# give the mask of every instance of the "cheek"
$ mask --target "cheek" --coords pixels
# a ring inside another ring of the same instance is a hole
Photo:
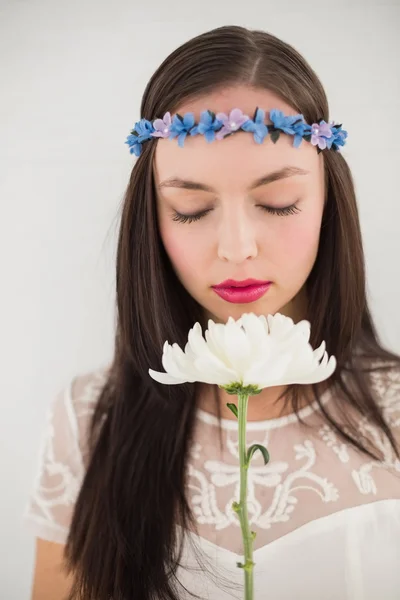
[[[296,271],[307,269],[313,264],[318,250],[320,230],[320,222],[309,219],[302,219],[297,221],[294,217],[286,227],[282,227],[277,238],[275,238],[276,243],[274,255],[276,256],[276,260],[285,270]]]
[[[190,224],[160,223],[160,233],[164,246],[176,273],[181,281],[185,283],[192,278],[197,278],[201,270],[201,266],[204,261],[204,236],[195,236],[190,230]]]

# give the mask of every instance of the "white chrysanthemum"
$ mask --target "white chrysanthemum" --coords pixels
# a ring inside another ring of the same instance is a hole
[[[310,333],[310,322],[303,320],[295,325],[292,319],[279,313],[265,317],[246,312],[236,322],[231,316],[226,324],[219,324],[209,320],[204,339],[200,324],[196,323],[189,333],[184,352],[177,344],[164,343],[162,363],[166,373],[156,372],[150,369],[149,374],[155,380],[164,384],[177,384],[196,381],[223,386],[238,384],[244,386],[256,386],[261,389],[267,387],[281,385],[318,383],[330,377],[336,367],[336,359],[332,356],[328,359],[324,342],[314,351],[309,343]]]

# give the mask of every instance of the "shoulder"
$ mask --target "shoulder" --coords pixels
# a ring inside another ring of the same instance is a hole
[[[98,369],[76,375],[71,381],[64,394],[64,399],[71,417],[75,436],[82,451],[86,448],[86,441],[89,424],[97,404],[99,397],[108,378],[109,371],[109,367],[98,368]]]
[[[67,535],[75,503],[85,474],[88,450],[88,437],[90,422],[100,394],[108,378],[109,367],[104,367],[89,372],[78,374],[53,398],[49,407],[42,437],[36,469],[36,474],[29,500],[24,515],[24,522],[37,537],[64,544]]]
[[[86,458],[89,426],[101,392],[108,378],[109,367],[103,367],[75,375],[69,382],[54,398],[50,405],[47,417],[48,432],[46,438],[52,440],[59,453],[72,456],[75,451],[79,457],[79,462],[84,462]]]
[[[386,420],[391,427],[400,427],[400,364],[396,366],[387,366],[381,361],[374,361],[372,364],[373,369],[369,375],[373,392]]]

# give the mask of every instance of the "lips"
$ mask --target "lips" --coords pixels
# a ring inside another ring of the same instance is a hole
[[[255,280],[247,280],[244,282],[235,282],[235,285],[226,285],[233,280],[228,280],[217,286],[213,286],[213,289],[216,294],[224,300],[231,303],[236,303],[245,304],[253,302],[261,298],[268,290],[272,284],[272,282],[258,282],[249,284],[246,282],[250,281],[254,282]]]
[[[254,285],[264,285],[273,283],[269,281],[252,279],[241,280],[243,281],[237,281],[232,279],[228,279],[213,287],[214,289],[229,288],[233,287],[238,288],[248,287]]]

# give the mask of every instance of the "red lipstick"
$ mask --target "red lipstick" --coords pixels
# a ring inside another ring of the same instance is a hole
[[[253,302],[262,297],[268,290],[272,283],[269,281],[263,281],[252,279],[248,279],[241,281],[237,281],[230,279],[228,279],[217,285],[212,287],[216,294],[220,296],[223,299],[231,303],[239,303],[241,304]]]

